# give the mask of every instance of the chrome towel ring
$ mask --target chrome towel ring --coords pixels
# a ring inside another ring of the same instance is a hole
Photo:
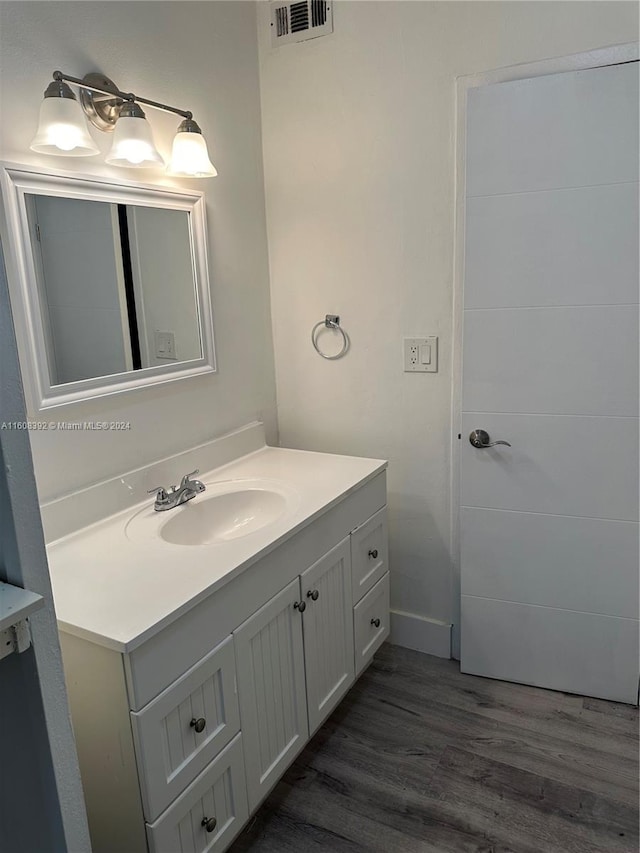
[[[331,315],[327,314],[324,321],[321,321],[314,326],[311,333],[311,341],[317,353],[326,360],[335,360],[344,356],[348,351],[350,344],[348,335],[340,325],[340,317],[337,315]],[[317,336],[318,330],[322,327],[336,330],[342,335],[343,345],[340,351],[334,355],[328,355],[321,351],[317,342]]]

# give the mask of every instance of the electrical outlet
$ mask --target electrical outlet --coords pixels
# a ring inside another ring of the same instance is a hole
[[[437,372],[438,368],[438,338],[435,336],[420,338],[404,338],[404,372]]]

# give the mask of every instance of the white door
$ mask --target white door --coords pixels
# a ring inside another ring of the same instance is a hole
[[[460,667],[466,672],[626,702],[637,700],[638,673],[638,63],[633,63],[480,87],[468,93],[465,262],[460,513],[462,606]],[[484,429],[491,439],[510,442],[489,448],[471,446],[471,431]]]
[[[303,620],[309,730],[312,735],[339,702],[355,679],[350,538],[346,538],[301,575],[302,596],[306,604]]]
[[[245,757],[249,811],[253,811],[275,783],[308,739],[308,730],[302,626],[302,614],[300,610],[300,580],[296,578],[243,624],[234,634],[241,723]]]

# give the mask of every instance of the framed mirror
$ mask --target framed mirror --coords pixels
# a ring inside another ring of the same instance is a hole
[[[4,205],[5,247],[13,313],[25,382],[31,386],[33,403],[38,410],[216,371],[206,246],[205,204],[202,192],[135,184],[121,185],[98,179],[41,172],[5,163],[1,177]]]

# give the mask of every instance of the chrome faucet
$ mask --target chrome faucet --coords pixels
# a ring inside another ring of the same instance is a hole
[[[183,476],[181,481],[180,486],[173,486],[168,489],[161,487],[156,487],[148,491],[149,494],[155,493],[156,495],[154,506],[155,511],[165,511],[176,507],[187,502],[206,489],[205,485],[201,481],[190,478],[199,473],[198,468],[196,470]]]

